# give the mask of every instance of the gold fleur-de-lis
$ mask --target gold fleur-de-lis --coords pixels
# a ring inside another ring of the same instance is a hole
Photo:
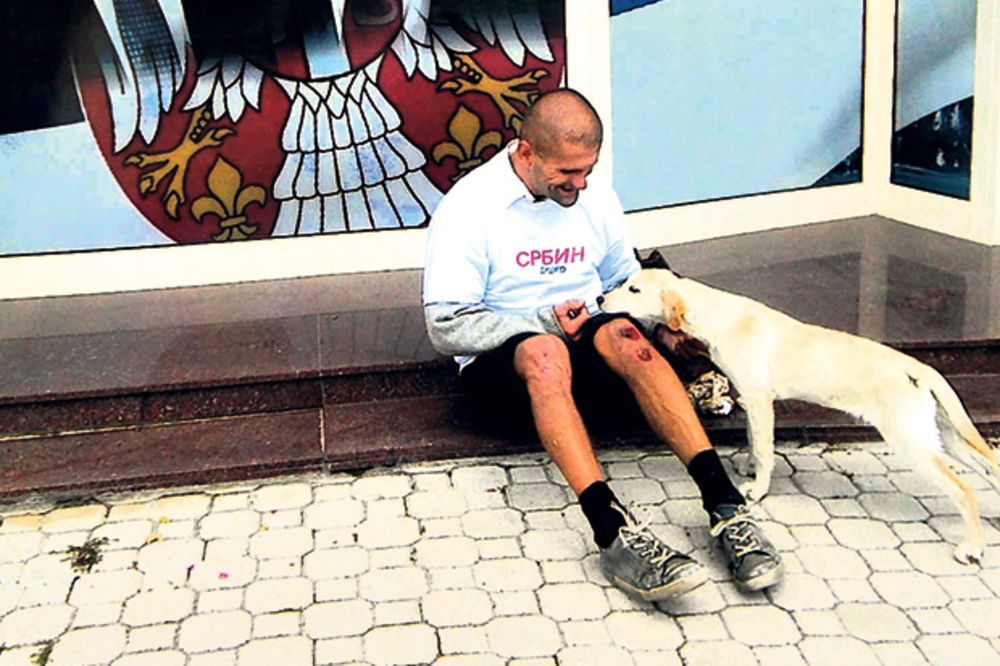
[[[244,211],[252,202],[263,206],[267,198],[264,188],[257,185],[242,186],[242,175],[239,170],[219,155],[208,174],[207,185],[212,196],[201,196],[192,203],[191,212],[200,224],[207,215],[216,215],[219,219],[220,233],[212,237],[218,241],[239,240],[247,238],[257,231],[258,225],[249,223]]]
[[[483,162],[483,155],[488,147],[498,148],[502,143],[502,134],[494,130],[483,132],[480,117],[461,104],[449,122],[447,130],[452,140],[438,143],[432,150],[432,157],[436,163],[441,164],[446,157],[456,158],[458,173],[451,180],[457,180],[469,171]]]

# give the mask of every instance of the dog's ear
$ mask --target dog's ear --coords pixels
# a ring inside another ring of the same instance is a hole
[[[683,316],[686,314],[686,307],[681,297],[676,291],[665,289],[661,293],[661,302],[663,309],[664,319],[667,326],[670,330],[676,332],[681,330]]]

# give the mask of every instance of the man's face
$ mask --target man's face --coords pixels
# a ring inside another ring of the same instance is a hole
[[[551,153],[543,157],[532,149],[526,183],[533,195],[548,197],[564,207],[573,206],[579,195],[579,191],[585,189],[587,185],[586,180],[598,159],[599,149],[572,142],[562,141],[557,143]]]

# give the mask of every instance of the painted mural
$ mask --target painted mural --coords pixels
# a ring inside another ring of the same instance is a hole
[[[522,113],[538,94],[561,84],[565,62],[562,0],[213,0],[54,0],[54,4],[9,0],[0,11],[0,30],[10,35],[3,59],[4,78],[20,92],[0,107],[0,191],[8,203],[0,231],[0,253],[12,254],[389,230],[423,226],[443,192],[518,133]]]

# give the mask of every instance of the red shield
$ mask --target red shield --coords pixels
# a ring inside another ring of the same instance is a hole
[[[161,115],[154,139],[148,144],[138,135],[122,150],[114,152],[112,118],[104,86],[96,67],[79,66],[77,71],[81,97],[94,137],[110,170],[128,198],[149,222],[177,243],[220,241],[271,236],[280,206],[274,195],[274,183],[285,158],[280,137],[292,104],[275,77],[309,79],[309,71],[295,45],[276,48],[276,63],[269,65],[260,89],[259,110],[248,106],[237,122],[199,117],[197,112],[183,109],[194,86],[198,64],[189,50],[184,84],[169,112]],[[349,13],[344,16],[344,37],[351,66],[363,66],[381,59],[377,77],[378,87],[400,114],[403,134],[428,158],[424,173],[443,193],[460,176],[492,155],[499,146],[516,136],[517,112],[523,111],[532,91],[554,89],[562,79],[564,63],[562,15],[555,21],[550,12],[544,26],[553,61],[544,62],[527,54],[522,64],[513,64],[498,44],[491,47],[482,37],[465,29],[461,34],[479,50],[461,56],[466,63],[450,71],[440,71],[433,82],[417,71],[409,77],[389,46],[400,28],[398,16],[390,22],[365,24]],[[524,95],[491,95],[480,89],[466,89],[446,82],[469,79],[472,66],[496,81],[513,83],[511,90]],[[468,141],[471,133],[491,140]],[[202,144],[191,144],[193,134],[202,138]]]

